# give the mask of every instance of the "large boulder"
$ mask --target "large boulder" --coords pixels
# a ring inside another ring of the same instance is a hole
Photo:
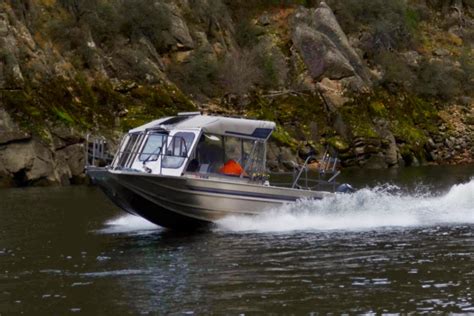
[[[301,7],[297,9],[291,20],[291,30],[292,40],[302,57],[305,64],[314,80],[319,81],[325,77],[331,80],[338,80],[345,79],[346,86],[359,91],[367,89],[370,85],[370,77],[368,69],[349,42],[347,37],[340,26],[334,14],[329,6],[325,2],[321,2],[317,8],[311,9]],[[351,81],[355,81],[358,84],[352,84]]]
[[[16,185],[20,186],[32,184],[53,184],[58,182],[58,180],[55,176],[52,152],[38,140],[32,139],[25,142],[13,143],[0,147],[0,163],[3,167],[4,178],[5,175],[11,178]]]
[[[293,32],[293,40],[298,48],[309,71],[312,77],[318,80],[325,76],[331,79],[340,79],[354,75],[355,70],[347,59],[337,47],[326,35],[316,31],[311,27],[307,25],[297,25]]]
[[[158,3],[154,4],[161,7],[159,8],[168,13],[169,21],[169,26],[167,30],[162,30],[164,31],[163,35],[170,40],[167,44],[175,48],[187,50],[195,48],[194,42],[190,34],[188,26],[181,13],[181,11],[177,5],[173,3]]]
[[[58,176],[62,183],[69,183],[70,180],[73,180],[84,175],[85,157],[85,153],[84,144],[78,143],[64,148],[59,150],[55,153],[56,157],[57,170]]]

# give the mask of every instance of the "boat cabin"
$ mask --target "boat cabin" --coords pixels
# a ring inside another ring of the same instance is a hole
[[[189,175],[203,177],[227,177],[252,178],[265,173],[266,159],[266,143],[275,128],[274,122],[206,115],[193,112],[190,113],[181,113],[174,117],[167,117],[153,121],[149,123],[131,130],[124,137],[112,163],[111,168],[115,170],[121,170],[173,176]]]

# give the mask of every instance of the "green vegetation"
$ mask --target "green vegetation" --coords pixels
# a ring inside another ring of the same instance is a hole
[[[259,42],[259,37],[265,33],[262,28],[254,24],[251,20],[247,18],[242,20],[236,24],[235,31],[235,38],[238,45],[243,48],[248,48],[258,44]]]
[[[180,64],[174,64],[169,67],[169,74],[172,80],[179,84],[181,89],[187,93],[196,96],[204,95],[209,96],[216,96],[218,93],[217,81],[218,77],[219,67],[217,60],[213,59],[206,48],[204,48],[193,52],[188,61]]]
[[[99,45],[110,47],[114,45],[119,37],[123,37],[133,42],[143,37],[147,38],[159,53],[167,50],[171,39],[167,37],[165,30],[170,27],[170,12],[167,6],[159,2],[152,2],[145,0],[129,0],[122,2],[91,0],[61,0],[60,3],[71,15],[62,15],[58,18],[49,21],[49,29],[55,41],[67,50],[74,50],[79,48],[87,42],[89,33]]]
[[[411,46],[413,39],[413,30],[417,25],[418,17],[414,10],[409,10],[404,0],[393,0],[389,1],[381,0],[336,0],[330,2],[337,17],[343,29],[348,33],[364,31],[369,33],[371,37],[367,37],[364,44],[366,52],[374,54],[382,51],[395,50]]]
[[[28,86],[23,90],[1,91],[4,106],[13,114],[22,127],[40,135],[45,135],[44,130],[53,125],[53,122],[58,121],[66,125],[75,127],[82,130],[96,130],[108,135],[113,129],[126,130],[160,116],[176,114],[176,112],[194,110],[194,105],[174,86],[164,85],[152,87],[138,87],[126,93],[122,93],[113,88],[109,82],[96,80],[91,83],[79,75],[75,80],[65,81],[57,79],[46,82],[39,87]],[[116,117],[121,117],[125,108],[130,112],[118,122]]]
[[[167,51],[170,40],[163,31],[169,28],[170,22],[170,17],[171,13],[165,5],[157,2],[152,2],[144,0],[128,0],[123,2],[122,6],[119,9],[121,14],[119,15],[123,18],[120,29],[121,33],[131,40],[138,40],[142,35],[149,39],[154,46],[159,52]]]
[[[347,151],[350,147],[346,140],[344,140],[341,136],[337,135],[327,139],[327,144],[328,144],[337,150],[338,152],[343,153]]]

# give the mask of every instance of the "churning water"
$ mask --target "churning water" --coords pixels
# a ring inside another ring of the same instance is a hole
[[[162,229],[160,227],[140,217],[128,214],[124,215],[120,215],[120,216],[110,220],[107,220],[104,225],[105,227],[96,232],[106,234],[127,233],[132,234],[132,233],[139,234],[150,234]]]
[[[224,232],[243,232],[256,233],[304,231],[327,231],[336,230],[355,231],[409,227],[417,227],[450,224],[474,224],[474,179],[466,183],[453,185],[448,192],[435,194],[427,192],[421,193],[403,193],[397,185],[386,185],[362,189],[352,194],[342,194],[322,200],[305,200],[276,209],[268,211],[256,216],[230,216],[219,221],[214,230]],[[98,231],[102,233],[152,233],[161,228],[139,217],[131,215],[123,215],[105,222],[105,228]],[[414,191],[426,191],[425,187]]]
[[[474,311],[474,167],[411,169],[350,175],[350,182],[364,188],[351,195],[340,195],[320,201],[304,201],[267,212],[255,217],[233,217],[222,220],[210,231],[197,234],[177,233],[163,229],[144,220],[119,211],[95,187],[39,188],[6,190],[0,191],[0,315],[19,314],[66,314],[75,313],[109,315],[136,314],[260,314],[356,313],[428,313],[439,312],[470,313]]]
[[[353,194],[343,194],[317,201],[311,200],[303,201],[274,210],[255,217],[229,217],[220,221],[218,225],[220,229],[239,232],[247,231],[260,232],[287,232],[299,230],[307,231],[312,230],[322,231],[331,230],[363,230],[380,229],[392,227],[405,227],[428,226],[447,224],[474,224],[474,179],[467,183],[452,186],[447,193],[438,195],[427,193],[400,193],[401,189],[393,185],[362,189]]]

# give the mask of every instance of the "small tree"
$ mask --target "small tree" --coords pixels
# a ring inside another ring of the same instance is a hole
[[[166,49],[167,42],[165,30],[169,29],[170,23],[170,13],[166,6],[159,3],[152,2],[145,0],[128,0],[123,2],[120,12],[124,19],[121,25],[120,29],[122,33],[131,40],[135,40],[143,36],[147,37],[153,44],[158,51],[162,51]]]
[[[365,50],[370,55],[374,55],[383,50],[391,50],[408,47],[412,42],[413,12],[409,11],[405,0],[392,0],[388,1],[384,0],[335,0],[332,4],[335,13],[343,29],[348,33],[363,31],[371,33],[371,38],[365,43]]]
[[[86,14],[94,12],[95,9],[98,3],[98,0],[59,0],[59,3],[70,12],[73,14],[77,23],[81,22],[82,19]]]
[[[454,70],[451,66],[441,61],[436,61],[430,62],[424,59],[420,66],[420,70],[418,74],[418,81],[415,89],[421,96],[433,98],[440,98],[443,100],[448,101],[459,95],[462,92],[460,78],[460,74]]]
[[[256,46],[251,52],[255,59],[256,65],[260,70],[260,77],[257,83],[261,86],[268,89],[271,88],[276,88],[285,84],[289,71],[285,56],[278,47],[267,45],[263,41],[261,44]]]
[[[169,70],[169,74],[172,79],[177,82],[181,89],[186,92],[192,94],[210,96],[212,97],[217,95],[217,87],[218,67],[217,62],[209,51],[202,47],[192,54],[188,60],[180,64],[170,66]]]
[[[256,62],[255,57],[249,50],[243,50],[242,52],[234,51],[227,55],[223,61],[220,68],[219,81],[225,92],[235,94],[240,97],[249,92],[251,88],[261,77],[261,71]]]
[[[120,33],[120,26],[124,18],[124,17],[120,15],[116,6],[108,2],[100,2],[97,6],[96,10],[94,14],[86,15],[86,20],[91,29],[92,35],[96,43],[103,44],[109,44],[113,42],[117,37]]]

